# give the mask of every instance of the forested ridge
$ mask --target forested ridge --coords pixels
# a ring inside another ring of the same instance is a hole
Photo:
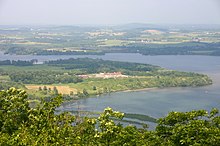
[[[137,71],[141,72],[152,71],[156,71],[160,69],[162,69],[158,66],[148,64],[134,63],[125,62],[115,61],[111,61],[99,59],[81,58],[73,59],[75,58],[71,58],[69,59],[63,59],[52,61],[45,62],[50,66],[54,66],[63,67],[63,68],[68,70],[71,69],[80,69],[81,71],[85,71],[85,73],[94,73],[105,72],[128,71]]]
[[[115,146],[124,145],[135,145],[139,146],[148,145],[156,146],[161,145],[175,146],[180,145],[186,146],[191,145],[216,146],[220,146],[220,118],[218,109],[213,109],[209,112],[205,110],[200,110],[185,112],[171,112],[165,117],[158,119],[156,128],[152,131],[148,130],[145,124],[142,129],[131,125],[123,126],[119,121],[125,117],[123,113],[114,110],[108,107],[102,112],[98,118],[81,117],[65,112],[58,114],[56,112],[56,108],[60,106],[62,102],[62,96],[53,97],[50,101],[42,101],[38,106],[30,107],[26,92],[19,89],[11,88],[5,91],[0,91],[0,145],[14,145],[12,146],[21,145],[88,145],[86,146],[107,145]]]

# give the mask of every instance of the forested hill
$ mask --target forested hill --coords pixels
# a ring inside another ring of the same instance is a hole
[[[141,72],[152,71],[156,71],[160,69],[163,69],[158,66],[151,65],[149,64],[131,63],[127,62],[111,61],[104,60],[100,59],[82,58],[75,59],[71,58],[71,59],[62,60],[62,59],[54,61],[49,61],[45,63],[52,66],[62,67],[65,69],[78,69],[87,71],[87,73],[109,72],[126,71],[136,71]]]

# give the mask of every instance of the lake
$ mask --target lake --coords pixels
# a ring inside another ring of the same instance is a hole
[[[210,56],[173,56],[167,55],[163,56],[145,56],[140,54],[122,53],[111,53],[101,56],[93,56],[89,55],[83,56],[71,56],[67,55],[57,56],[48,56],[16,55],[5,55],[2,53],[0,53],[0,60],[10,59],[19,60],[26,60],[37,59],[41,62],[49,60],[63,59],[72,58],[85,57],[106,59],[104,60],[124,61],[151,64],[174,70],[187,71],[202,73],[209,75],[214,81],[213,85],[203,87],[189,88],[175,88],[155,89],[143,91],[129,92],[121,92],[113,93],[110,95],[104,95],[97,97],[82,99],[77,102],[72,102],[64,104],[60,109],[65,110],[74,110],[103,111],[104,108],[109,106],[116,110],[128,113],[135,113],[147,115],[157,118],[164,116],[171,111],[187,111],[197,109],[204,109],[209,110],[214,107],[219,108],[220,110],[220,57]]]

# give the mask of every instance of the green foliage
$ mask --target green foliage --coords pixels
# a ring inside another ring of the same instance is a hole
[[[27,94],[22,90],[16,90],[15,88],[11,88],[5,92],[0,92],[0,112],[1,110],[0,118],[0,122],[1,132],[7,133],[9,134],[13,134],[14,131],[18,130],[19,126],[25,121],[28,119],[28,111],[30,110],[28,102],[26,101],[27,97]]]
[[[166,117],[159,120],[159,123],[156,129],[157,135],[159,135],[163,139],[165,143],[169,143],[173,145],[182,145],[186,146],[191,145],[199,145],[216,146],[220,145],[220,119],[218,113],[218,109],[213,109],[210,113],[209,115],[208,112],[204,110],[193,111],[184,113],[182,112],[172,112]]]
[[[48,144],[46,145],[55,144],[65,144],[65,137],[71,131],[66,129],[71,128],[71,125],[74,120],[74,117],[67,113],[63,113],[55,116],[55,110],[62,102],[62,97],[58,96],[50,100],[50,102],[42,101],[42,103],[35,108],[30,108],[27,100],[27,96],[26,92],[22,90],[18,90],[14,88],[10,88],[9,90],[0,92],[0,98],[1,102],[0,108],[1,110],[0,115],[1,119],[0,124],[0,145],[31,145]]]
[[[75,83],[83,81],[78,77],[72,74],[70,74],[60,71],[61,72],[55,71],[49,71],[43,70],[41,71],[23,71],[9,72],[9,77],[10,77],[12,81],[17,82],[21,82],[27,84],[48,84],[65,83]]]
[[[83,95],[85,96],[89,96],[89,94],[86,89],[83,89]]]
[[[93,86],[93,90],[97,90],[96,86]]]
[[[15,60],[9,61],[11,60],[6,60],[0,61],[0,65],[6,65],[21,66],[32,66],[33,64],[34,63],[38,61],[35,59],[34,59],[30,61],[24,61],[20,60],[16,61]]]
[[[10,87],[14,87],[18,88],[25,89],[25,86],[21,83],[14,82],[12,81],[0,80],[0,90],[6,90],[10,88]]]
[[[62,67],[69,70],[72,69],[78,69],[87,74],[105,72],[110,72],[129,71],[135,71],[142,72],[151,71],[155,71],[161,69],[160,67],[148,64],[132,63],[126,62],[112,61],[108,61],[100,59],[81,58],[76,58],[78,59],[69,58],[71,59],[62,59],[53,61],[49,61],[45,63],[51,66]]]
[[[56,114],[56,108],[60,106],[63,100],[61,96],[59,95],[47,101],[41,101],[41,103],[33,108],[30,107],[27,99],[27,95],[25,91],[13,88],[11,88],[6,91],[0,91],[0,145],[73,145],[100,146],[104,145],[115,146],[123,145],[126,146],[135,145],[139,146],[146,145],[154,146],[163,145],[182,145],[186,146],[191,145],[220,146],[220,118],[218,109],[213,109],[209,114],[206,110],[202,110],[187,112],[171,112],[165,117],[158,120],[158,124],[155,131],[148,131],[145,125],[142,129],[131,125],[123,126],[119,121],[124,118],[124,114],[117,111],[115,111],[108,107],[104,111],[98,118],[93,118],[74,116],[67,112]]]

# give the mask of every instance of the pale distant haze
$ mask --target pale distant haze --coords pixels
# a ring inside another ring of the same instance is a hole
[[[25,24],[34,25],[63,25],[86,24],[99,24],[101,25],[106,24],[115,24],[138,23],[165,24],[220,24],[220,0],[0,0],[0,25],[21,25]]]

